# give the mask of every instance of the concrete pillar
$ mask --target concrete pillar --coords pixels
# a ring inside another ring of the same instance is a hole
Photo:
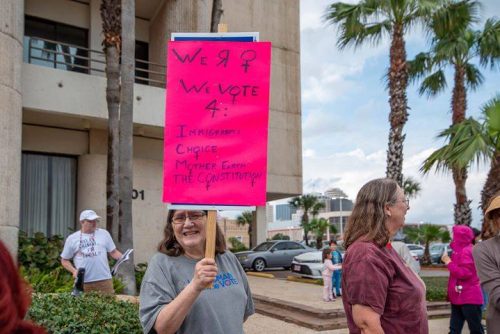
[[[22,112],[21,76],[24,22],[24,1],[12,0],[0,0],[0,121],[0,238],[12,252],[15,257],[17,255],[19,222],[20,196],[21,146]]]
[[[267,226],[266,207],[264,206],[259,206],[257,207],[256,208],[256,229],[254,234],[256,235],[256,245],[257,245],[267,240]]]

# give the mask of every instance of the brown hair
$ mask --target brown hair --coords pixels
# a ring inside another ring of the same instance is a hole
[[[500,231],[500,208],[494,209],[489,211],[484,217],[481,234],[481,240],[485,240],[489,239],[498,235]],[[500,193],[496,193],[498,194],[493,195],[489,201],[487,207],[488,209],[494,199],[500,196]]]
[[[344,242],[346,250],[353,243],[363,236],[368,241],[372,241],[380,247],[384,246],[389,242],[390,236],[386,224],[387,217],[385,211],[385,205],[397,202],[397,193],[398,185],[396,181],[387,178],[373,179],[361,187],[358,193],[353,210],[348,220],[344,236]]]
[[[322,257],[322,262],[324,263],[327,258],[328,255],[331,254],[331,250],[327,248],[325,248],[324,250],[323,248]]]
[[[164,238],[158,246],[158,251],[167,255],[176,257],[185,253],[182,247],[177,241],[173,230],[172,221],[174,213],[179,210],[169,210],[167,218],[167,222],[164,229]],[[218,224],[216,224],[216,237],[215,254],[223,254],[226,249],[226,244],[224,236]],[[208,211],[204,210],[203,211],[208,215]]]

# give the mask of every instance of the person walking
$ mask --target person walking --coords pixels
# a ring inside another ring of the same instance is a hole
[[[84,292],[94,291],[106,294],[114,294],[112,278],[108,261],[108,254],[113,258],[117,260],[121,258],[122,254],[116,247],[109,232],[104,229],[96,228],[100,217],[92,210],[83,210],[80,215],[80,219],[81,229],[68,236],[61,254],[61,265],[76,278],[78,274],[78,270],[82,268],[85,269],[84,280]],[[75,265],[71,262],[72,259]]]
[[[487,208],[484,214],[485,219],[482,230],[482,241],[475,246],[473,250],[473,255],[481,285],[484,289],[488,297],[488,302],[486,320],[487,334],[500,334],[500,196],[498,194],[491,199]]]
[[[448,282],[448,298],[451,304],[450,334],[460,334],[466,320],[471,334],[483,334],[484,330],[481,323],[481,308],[483,301],[483,296],[481,291],[479,279],[477,274],[472,253],[474,238],[473,230],[469,226],[463,225],[455,225],[452,230],[453,234],[453,239],[450,245],[453,251],[451,258],[447,255],[446,250],[441,259],[448,269],[450,274]]]

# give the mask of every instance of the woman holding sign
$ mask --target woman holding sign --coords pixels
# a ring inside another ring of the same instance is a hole
[[[224,236],[217,225],[215,260],[205,258],[207,211],[170,210],[164,231],[164,237],[158,248],[159,252],[152,257],[142,283],[140,297],[140,318],[145,333],[243,333],[243,322],[254,313],[254,306],[246,275],[236,257],[226,250]]]

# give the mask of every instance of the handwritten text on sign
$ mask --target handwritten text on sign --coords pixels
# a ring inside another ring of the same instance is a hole
[[[269,42],[183,42],[169,42],[168,51],[167,97],[165,120],[164,172],[164,202],[191,204],[236,205],[264,205],[266,198],[267,151],[270,69],[270,58],[271,46]]]

